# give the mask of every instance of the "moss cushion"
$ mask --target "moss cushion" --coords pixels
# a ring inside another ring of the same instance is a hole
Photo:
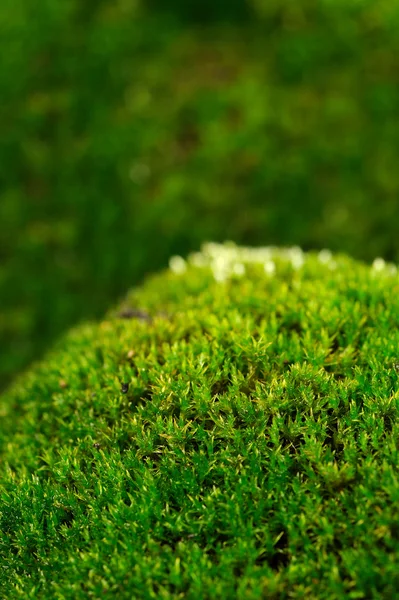
[[[208,244],[187,259],[172,257],[169,269],[129,293],[123,305],[110,311],[102,322],[76,327],[2,396],[0,440],[0,596],[6,598],[71,599],[88,598],[227,598],[251,599],[310,598],[399,598],[399,488],[398,465],[399,279],[396,267],[378,259],[370,266],[341,255],[303,253],[299,248],[240,248],[230,244]]]

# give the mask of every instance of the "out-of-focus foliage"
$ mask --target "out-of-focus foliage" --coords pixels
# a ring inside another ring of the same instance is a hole
[[[258,15],[263,8],[245,0],[229,0],[228,4],[222,0],[217,1],[213,0],[192,0],[188,1],[180,0],[169,0],[166,2],[163,0],[149,0],[145,3],[149,10],[155,10],[167,15],[180,22],[194,24],[206,24],[218,22],[228,22],[232,23],[237,22],[248,22]]]
[[[377,255],[399,261],[398,211],[399,87],[399,2],[300,0],[294,2],[252,0],[247,18],[228,12],[224,23],[216,13],[205,28],[181,23],[186,18],[177,5],[171,13],[146,11],[133,1],[102,2],[5,0],[0,10],[0,34],[5,49],[1,60],[0,224],[0,377],[2,384],[37,355],[66,327],[79,318],[99,316],[113,300],[146,274],[165,265],[170,255],[195,250],[205,239],[231,239],[244,244],[298,244],[306,249],[328,247],[369,260]],[[242,5],[218,3],[229,11]]]

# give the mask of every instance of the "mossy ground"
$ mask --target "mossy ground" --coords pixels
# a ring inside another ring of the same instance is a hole
[[[63,330],[82,319],[97,319],[133,283],[165,266],[170,255],[191,252],[205,240],[231,239],[244,245],[297,244],[307,249],[331,248],[370,261],[376,256],[399,262],[398,205],[399,6],[397,1],[301,0],[236,0],[152,0],[153,10],[146,10],[147,2],[87,0],[2,0],[0,8],[0,36],[6,49],[0,65],[0,189],[0,388],[32,360],[37,358]],[[214,23],[193,27],[200,12]],[[167,6],[169,15],[156,11]],[[244,13],[253,16],[244,22]]]
[[[377,260],[373,268],[340,255],[302,254],[299,249],[255,251],[211,245],[188,261],[171,260],[173,269],[148,279],[144,287],[131,291],[121,309],[110,311],[103,322],[84,325],[70,332],[33,370],[18,379],[1,400],[1,535],[0,557],[1,597],[49,599],[113,598],[364,599],[399,599],[398,359],[399,351],[399,278],[396,270]]]

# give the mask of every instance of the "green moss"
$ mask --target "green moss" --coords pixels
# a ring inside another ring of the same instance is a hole
[[[73,599],[86,598],[329,598],[398,598],[399,529],[398,462],[399,279],[396,269],[380,260],[370,267],[341,255],[303,254],[300,250],[248,249],[210,244],[187,261],[173,258],[170,270],[149,279],[101,322],[76,327],[32,370],[18,379],[1,401],[1,439],[0,572],[3,598]]]

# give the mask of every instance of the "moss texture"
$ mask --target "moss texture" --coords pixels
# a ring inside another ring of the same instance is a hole
[[[209,244],[187,261],[174,256],[169,270],[147,280],[144,286],[129,293],[122,306],[109,312],[105,320],[76,328],[55,346],[46,359],[17,380],[1,400],[1,456],[0,555],[1,597],[49,599],[122,598],[355,599],[399,599],[399,501],[398,462],[399,280],[396,268],[377,259],[371,267],[340,255],[302,253],[301,249],[253,249]]]
[[[146,11],[147,2],[90,0],[2,0],[0,8],[0,36],[6,49],[0,67],[0,189],[0,387],[31,360],[36,359],[63,330],[81,319],[99,319],[130,285],[139,282],[144,275],[166,267],[169,255],[191,253],[205,240],[231,239],[244,245],[299,245],[307,250],[328,247],[370,262],[376,255],[399,262],[398,209],[399,3],[395,0],[254,0],[250,2],[201,0],[153,0],[154,10]],[[196,8],[206,6],[219,24],[196,27],[181,24],[199,16]],[[252,18],[243,25],[243,7],[250,9]],[[174,14],[159,16],[154,5]],[[235,15],[241,25],[225,25]]]

